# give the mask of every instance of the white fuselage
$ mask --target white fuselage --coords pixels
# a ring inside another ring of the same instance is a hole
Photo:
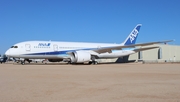
[[[123,44],[116,44],[98,43],[92,43],[74,42],[65,42],[47,41],[26,41],[28,42],[23,42],[15,44],[14,46],[6,51],[6,55],[10,56],[11,57],[20,58],[37,59],[49,59],[70,58],[69,54],[67,54],[67,52],[80,51],[84,51],[98,56],[98,58],[115,58],[129,55],[135,53],[134,51],[130,50],[118,50],[112,51],[110,54],[109,52],[101,53],[100,54],[93,51],[94,49],[98,49],[106,47],[120,46]]]

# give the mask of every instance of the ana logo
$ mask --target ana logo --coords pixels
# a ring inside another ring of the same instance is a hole
[[[50,46],[50,43],[39,43],[38,46]]]
[[[135,29],[130,36],[130,39],[131,43],[134,41],[138,33],[139,32]]]

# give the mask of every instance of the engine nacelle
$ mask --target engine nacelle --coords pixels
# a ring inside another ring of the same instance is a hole
[[[58,62],[63,61],[63,59],[48,59],[49,62]]]
[[[74,63],[82,63],[87,62],[91,60],[91,57],[90,53],[83,51],[78,51],[69,53],[71,56],[71,62]]]

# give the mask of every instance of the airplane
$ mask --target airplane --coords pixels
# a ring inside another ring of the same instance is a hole
[[[62,61],[67,62],[71,64],[88,62],[90,64],[98,64],[98,59],[104,59],[104,58],[108,59],[113,58],[117,58],[130,55],[136,53],[140,51],[148,50],[152,49],[159,48],[158,46],[150,47],[144,47],[142,48],[142,46],[146,46],[161,43],[165,43],[173,41],[174,40],[159,41],[155,42],[141,43],[136,44],[136,42],[140,29],[142,25],[138,23],[129,35],[125,40],[125,41],[120,44],[101,43],[97,43],[77,42],[69,42],[49,41],[27,41],[18,43],[14,45],[6,51],[5,55],[10,56],[8,57],[20,58],[21,60],[21,64],[24,65],[25,61],[29,61],[29,59],[46,59],[50,62],[57,62]],[[137,47],[137,46],[141,46],[141,47]]]

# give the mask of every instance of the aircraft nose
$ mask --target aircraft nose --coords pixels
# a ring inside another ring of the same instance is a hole
[[[6,56],[9,56],[10,54],[10,50],[7,50],[5,53]]]

